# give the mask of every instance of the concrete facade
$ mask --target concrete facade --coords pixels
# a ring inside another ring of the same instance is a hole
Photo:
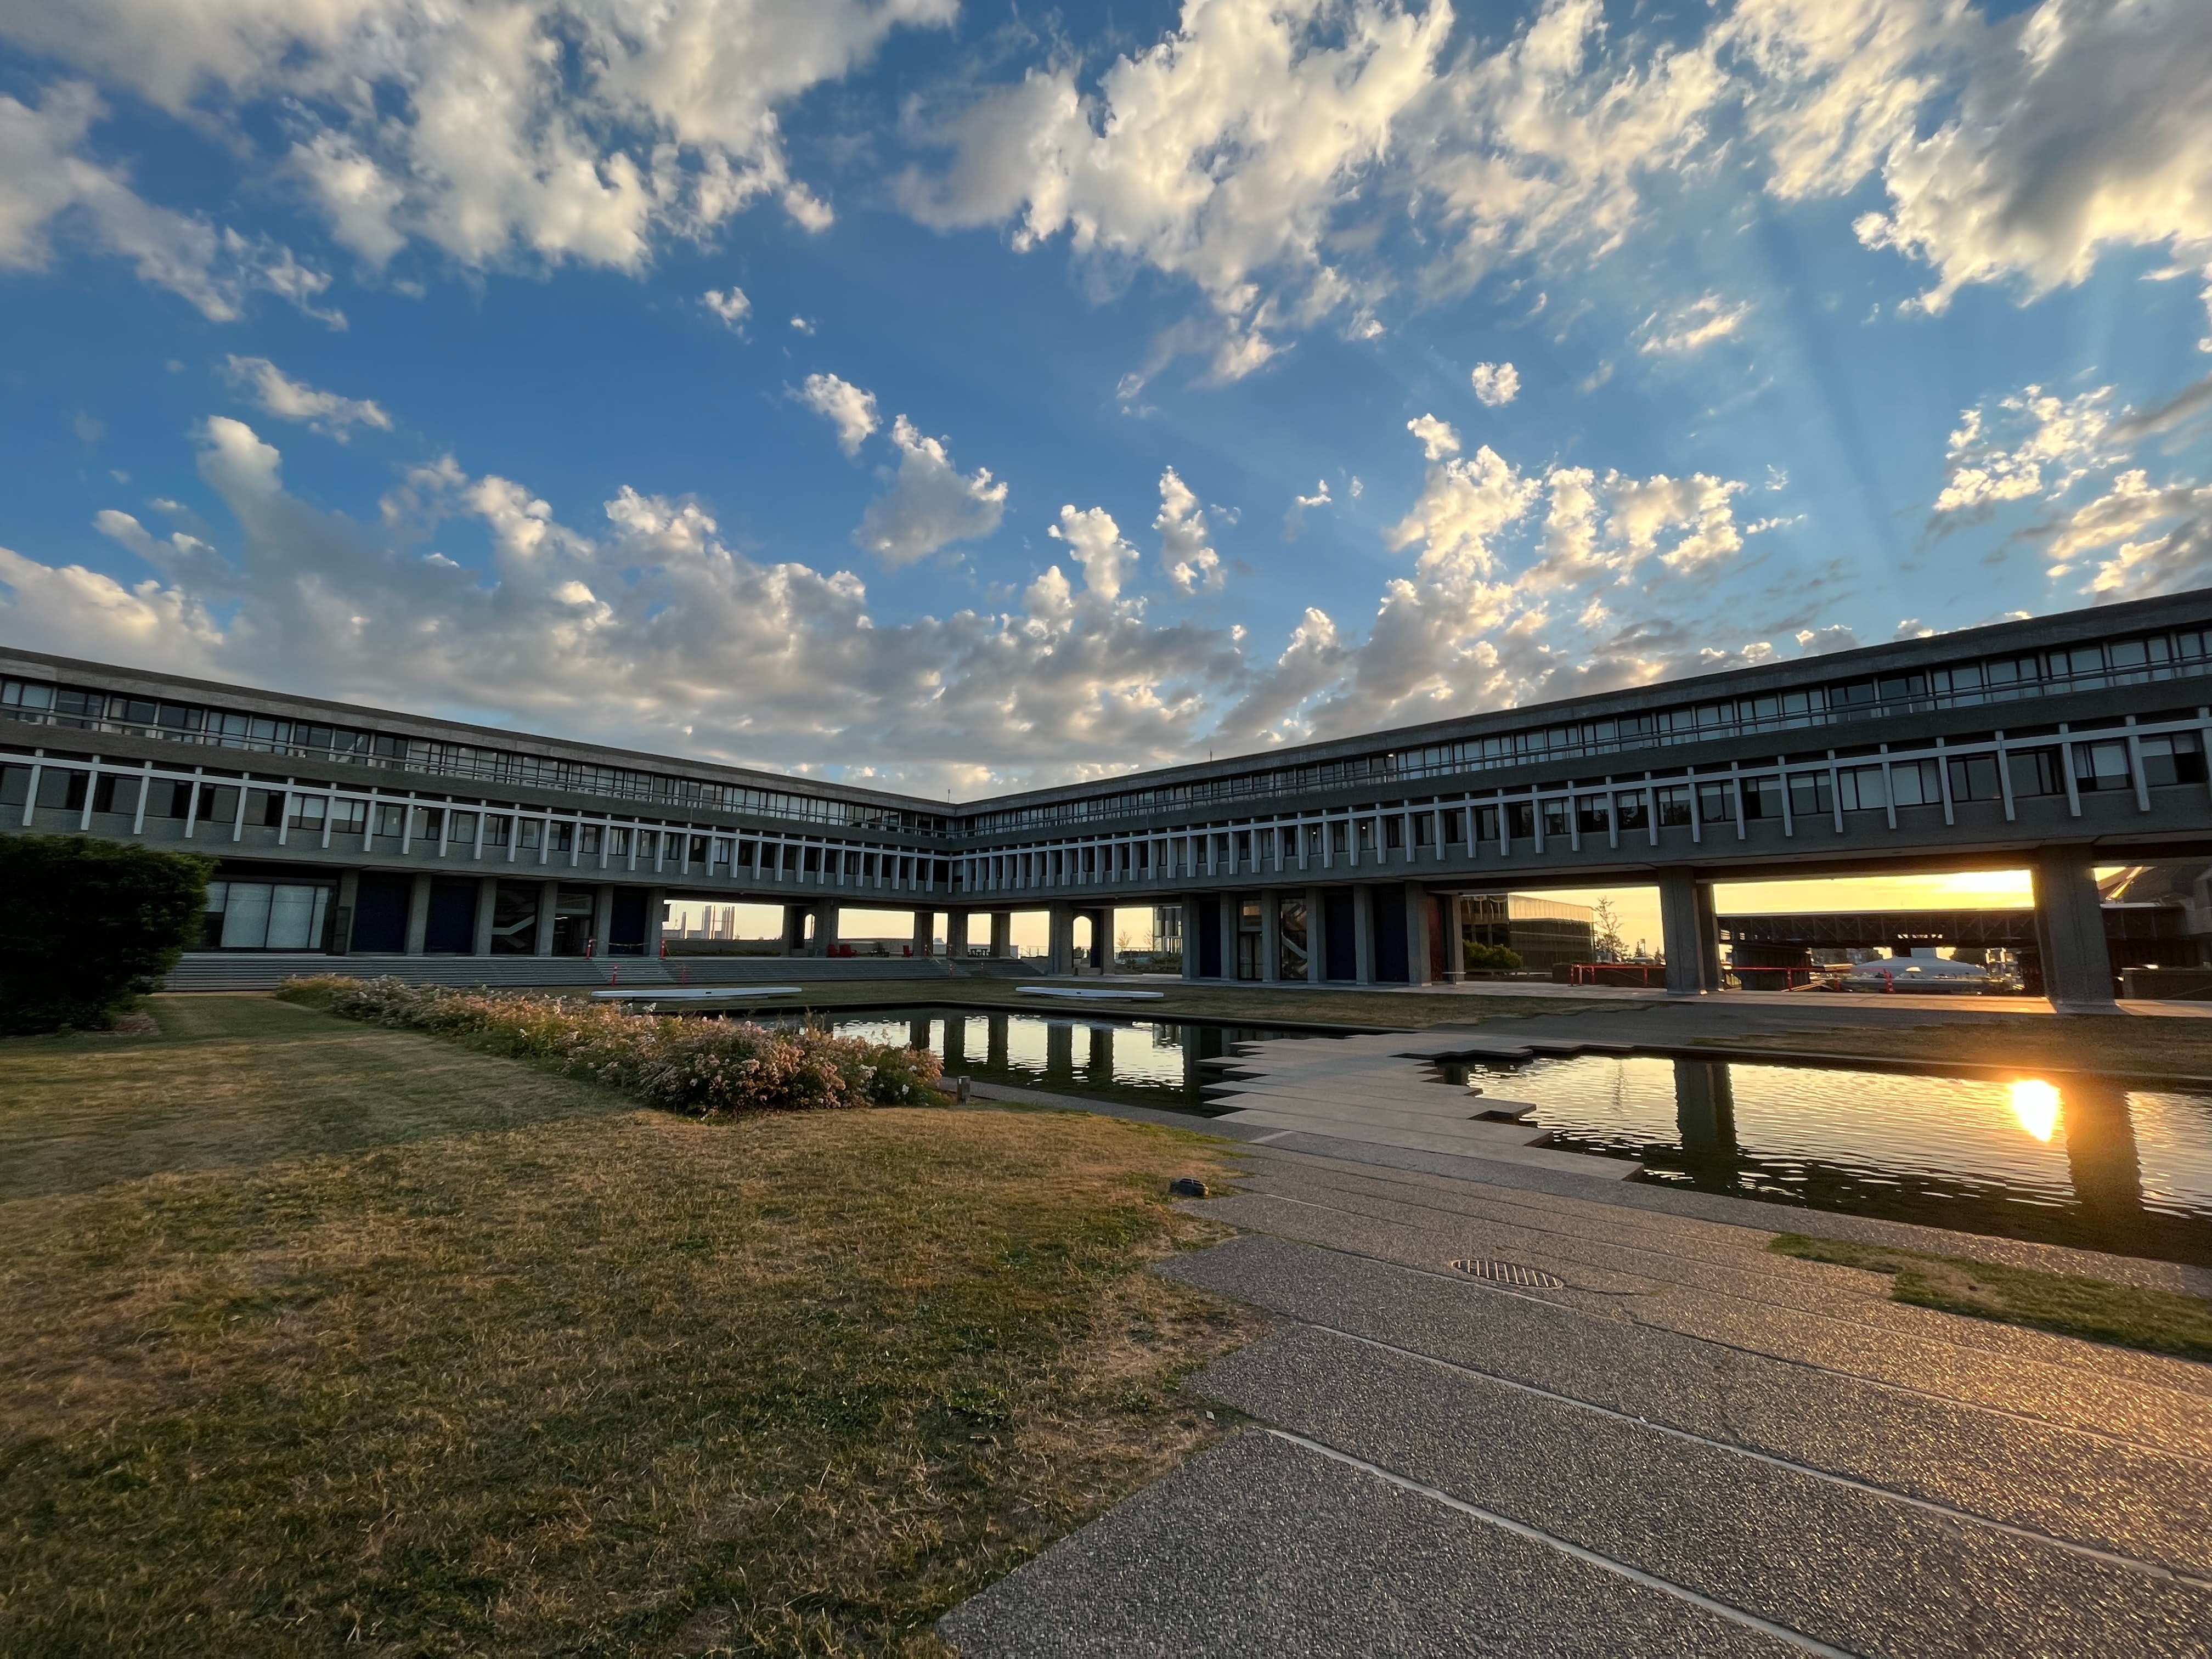
[[[320,930],[281,948],[525,955],[653,953],[666,901],[783,905],[787,951],[826,953],[845,907],[912,911],[920,950],[941,910],[955,955],[983,912],[994,955],[1009,951],[1014,910],[1047,910],[1058,972],[1111,964],[1113,908],[1182,902],[1187,974],[1270,983],[1283,976],[1283,899],[1304,894],[1307,975],[1364,984],[1420,984],[1458,973],[1448,902],[1456,894],[1644,883],[1660,888],[1670,987],[1696,995],[1722,983],[1710,898],[1713,881],[2027,866],[2038,872],[2038,957],[2059,1000],[2094,1004],[2112,975],[2081,895],[2094,866],[2212,855],[2212,593],[2195,592],[957,806],[26,653],[0,651],[0,829],[80,833],[214,853],[242,904],[210,919],[211,948],[279,949],[273,916]],[[1076,918],[1091,936],[1078,963]]]

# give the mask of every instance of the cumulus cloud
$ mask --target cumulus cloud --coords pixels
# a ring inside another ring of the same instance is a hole
[[[1511,403],[1520,390],[1520,377],[1515,366],[1510,362],[1502,363],[1481,362],[1475,365],[1471,374],[1473,389],[1479,401],[1486,406],[1498,407]]]
[[[1066,542],[1072,558],[1084,572],[1087,589],[1109,600],[1118,598],[1127,579],[1140,560],[1137,550],[1121,538],[1116,522],[1101,507],[1079,511],[1072,504],[1062,507],[1058,524],[1048,528],[1048,536]]]
[[[1285,541],[1295,541],[1303,532],[1305,514],[1310,510],[1334,504],[1327,479],[1316,481],[1316,493],[1310,495],[1297,495],[1284,518],[1283,535]]]
[[[1171,467],[1163,471],[1159,482],[1160,507],[1153,523],[1161,538],[1161,559],[1164,570],[1175,591],[1187,596],[1222,588],[1225,579],[1218,551],[1209,544],[1210,528],[1199,499]]]
[[[1730,306],[1717,295],[1709,294],[1668,314],[1663,319],[1656,312],[1647,317],[1640,330],[1638,349],[1644,354],[1689,354],[1711,343],[1736,334],[1752,310],[1747,301]]]
[[[0,270],[39,270],[49,266],[57,239],[80,242],[94,251],[131,261],[141,280],[177,294],[213,322],[236,321],[254,293],[275,295],[334,327],[343,327],[343,314],[317,303],[331,279],[299,262],[290,250],[264,235],[250,236],[200,216],[181,214],[149,203],[134,191],[119,169],[101,166],[87,154],[89,131],[106,112],[90,86],[67,81],[49,88],[36,107],[0,94]]]
[[[776,200],[802,227],[819,228],[829,210],[790,173],[778,112],[811,88],[842,77],[896,29],[948,25],[955,0],[670,0],[659,4],[541,0],[426,6],[406,0],[247,0],[179,8],[161,0],[82,0],[66,6],[15,5],[0,15],[0,30],[20,46],[121,86],[176,115],[225,124],[228,136],[249,154],[264,130],[284,133],[283,154],[258,151],[262,163],[289,173],[348,249],[378,265],[417,239],[473,267],[535,259],[640,269],[662,237],[701,235],[759,199]]]
[[[316,388],[288,376],[266,358],[230,356],[226,359],[226,376],[264,411],[286,420],[307,423],[313,430],[346,442],[352,427],[361,424],[388,431],[393,424],[391,416],[374,400],[352,398]]]
[[[857,454],[863,441],[879,428],[875,396],[831,374],[817,373],[808,376],[796,397],[809,408],[834,424],[840,446],[848,456]]]
[[[2113,422],[2109,407],[2112,387],[2102,387],[2065,399],[2032,383],[2019,393],[1964,411],[1948,443],[1946,480],[1934,506],[1937,515],[1982,512],[2003,502],[2063,494],[2088,472],[2110,463],[2116,453],[2106,441]]]
[[[916,561],[956,542],[983,538],[995,532],[1001,521],[1009,489],[1004,482],[994,483],[988,468],[963,476],[951,463],[946,440],[925,436],[902,414],[895,418],[891,437],[901,455],[889,489],[867,507],[854,538],[856,544],[895,567]]]
[[[733,285],[726,290],[709,289],[702,294],[701,303],[733,331],[742,332],[743,323],[751,311],[750,301],[742,289]]]

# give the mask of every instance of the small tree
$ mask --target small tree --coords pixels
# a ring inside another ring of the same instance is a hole
[[[1626,946],[1620,930],[1618,912],[1609,897],[1601,897],[1594,907],[1593,920],[1593,949],[1595,960],[1600,963],[1612,963],[1622,960],[1626,953]]]
[[[1463,945],[1464,964],[1467,969],[1510,972],[1520,970],[1524,961],[1518,953],[1505,946],[1492,945],[1468,939]]]
[[[207,881],[216,862],[206,857],[150,850],[76,836],[0,835],[0,1035],[106,1026],[118,1005],[151,988],[198,934],[205,908]]]

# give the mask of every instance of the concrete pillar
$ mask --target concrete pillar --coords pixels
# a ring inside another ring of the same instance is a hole
[[[825,899],[815,902],[810,908],[815,918],[815,936],[808,954],[815,957],[825,957],[830,954],[830,947],[839,942],[840,908],[836,902]]]
[[[1278,982],[1280,979],[1280,959],[1281,944],[1279,896],[1276,890],[1266,889],[1261,890],[1261,979],[1263,982]]]
[[[1200,956],[1200,937],[1198,928],[1199,905],[1201,902],[1197,895],[1186,893],[1181,896],[1178,902],[1182,948],[1182,977],[1188,981],[1199,978]]]
[[[666,902],[666,890],[659,886],[647,890],[645,953],[650,958],[657,958],[661,953]]]
[[[353,916],[358,903],[358,872],[349,871],[340,875],[336,896],[337,915],[334,919],[331,948],[331,954],[342,955],[349,953]]]
[[[1373,985],[1376,981],[1375,945],[1371,889],[1364,884],[1353,888],[1353,921],[1355,938],[1355,982],[1363,985]]]
[[[1418,987],[1434,983],[1431,963],[1431,939],[1435,907],[1433,897],[1416,883],[1408,883],[1405,889],[1407,984]]]
[[[2039,853],[2033,866],[2037,937],[2045,992],[2056,1006],[2066,1010],[2108,1007],[2115,999],[2100,898],[2095,884],[2093,862],[2085,854],[2069,849],[2047,848]]]
[[[1447,983],[1458,984],[1464,981],[1465,960],[1461,932],[1461,894],[1452,893],[1443,896],[1439,904],[1439,911],[1431,925],[1443,929],[1442,951],[1444,965],[1443,978]]]
[[[1667,990],[1676,994],[1701,994],[1722,989],[1717,932],[1711,883],[1699,880],[1692,872],[1672,872],[1662,874],[1659,882]]]
[[[782,939],[782,954],[787,957],[798,957],[805,954],[805,921],[809,908],[802,903],[786,903],[783,907]]]
[[[595,890],[592,932],[592,951],[596,956],[603,957],[609,954],[615,889],[613,884],[599,884]]]
[[[533,939],[533,954],[542,957],[551,955],[554,948],[555,924],[559,890],[557,881],[544,881],[538,884],[538,895]]]
[[[407,954],[416,956],[424,954],[432,878],[427,873],[417,873],[411,878],[404,947]]]
[[[1103,975],[1111,970],[1114,965],[1113,913],[1112,908],[1095,908],[1091,911],[1091,940],[1089,965],[1096,972]]]
[[[1063,902],[1048,906],[1048,971],[1054,975],[1070,975],[1074,971],[1074,907]]]
[[[1237,957],[1239,935],[1240,906],[1238,895],[1225,893],[1218,895],[1212,900],[1220,931],[1220,978],[1225,981],[1235,983],[1238,977]]]
[[[927,957],[932,953],[934,939],[934,911],[918,909],[913,913],[913,927],[912,946],[915,957]]]
[[[1000,960],[1012,959],[1016,956],[1012,939],[1012,913],[1006,911],[994,911],[989,914],[990,935],[989,946],[992,958]]]
[[[969,912],[964,909],[951,909],[946,914],[946,953],[948,957],[955,960],[966,958],[969,952]]]
[[[471,950],[471,955],[483,957],[491,954],[497,898],[498,879],[495,877],[483,877],[478,880]]]
[[[1324,981],[1326,961],[1325,913],[1322,889],[1310,886],[1305,891],[1307,926],[1308,983],[1318,985]]]

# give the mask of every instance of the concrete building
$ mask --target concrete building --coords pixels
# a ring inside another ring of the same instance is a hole
[[[924,951],[942,913],[945,951],[1009,952],[1015,910],[1048,912],[1053,966],[1105,965],[1115,907],[1178,905],[1185,974],[1200,978],[1412,984],[1457,976],[1453,921],[1463,895],[1647,883],[1660,888],[1668,987],[1692,994],[1722,983],[1713,881],[2030,866],[2037,876],[2036,952],[2045,982],[2063,1003],[2108,1001],[2114,982],[2094,868],[2212,856],[2212,592],[2197,592],[948,807],[943,803],[16,651],[0,651],[0,823],[9,830],[84,832],[211,852],[222,860],[206,939],[210,951],[635,957],[656,955],[665,902],[782,904],[787,951],[826,955],[847,907],[909,908]]]

